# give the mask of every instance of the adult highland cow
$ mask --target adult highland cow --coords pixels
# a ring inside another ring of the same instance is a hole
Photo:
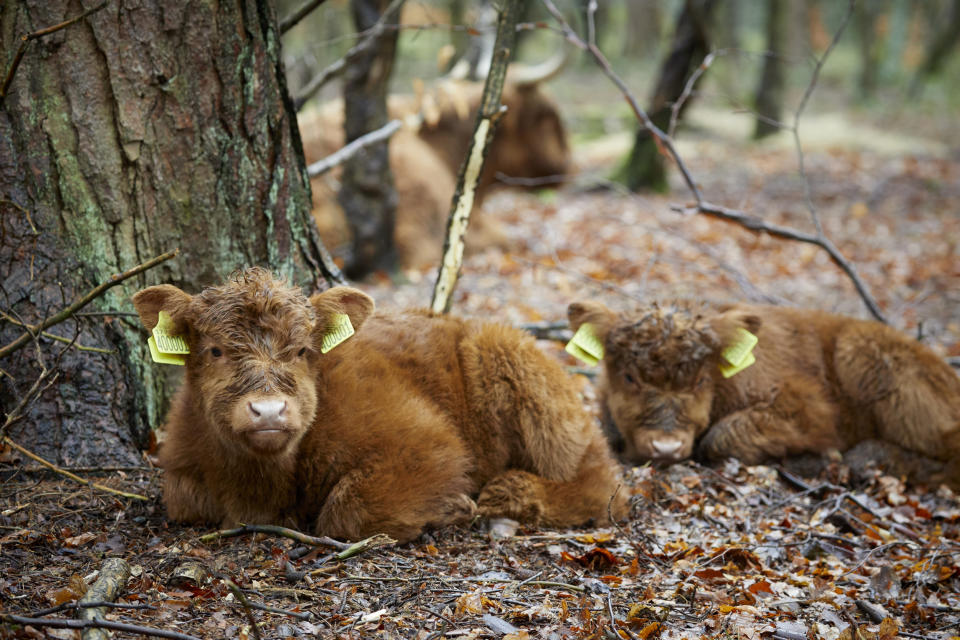
[[[432,266],[439,261],[457,174],[470,145],[483,87],[481,83],[448,79],[420,98],[392,96],[388,103],[389,117],[405,119],[422,113],[422,119],[415,131],[404,129],[394,135],[389,144],[390,164],[394,175],[398,199],[394,240],[401,265],[408,267]],[[558,183],[570,169],[570,154],[566,133],[556,103],[542,90],[542,83],[561,69],[563,60],[559,59],[542,69],[512,68],[500,99],[507,108],[491,143],[477,188],[476,205],[480,204],[501,175],[522,179],[552,179]],[[307,163],[312,163],[334,152],[343,145],[343,102],[335,101],[300,117],[299,122]],[[348,242],[349,232],[343,212],[336,200],[336,188],[328,174],[312,179],[313,216],[326,246],[336,247]],[[480,215],[471,219],[471,230],[467,237],[467,250],[506,244],[507,237],[497,226]]]

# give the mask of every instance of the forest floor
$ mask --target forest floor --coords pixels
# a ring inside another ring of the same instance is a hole
[[[909,486],[874,469],[850,471],[837,461],[805,487],[773,466],[748,467],[732,461],[712,469],[688,461],[668,468],[625,467],[625,490],[632,496],[632,517],[614,527],[565,531],[523,528],[503,522],[437,530],[408,545],[376,547],[341,560],[328,546],[312,549],[286,537],[258,534],[201,542],[206,531],[170,523],[163,517],[158,470],[132,470],[81,474],[151,498],[145,502],[107,494],[36,470],[8,457],[0,470],[0,611],[46,621],[0,625],[0,638],[74,638],[75,631],[50,627],[50,620],[73,619],[72,603],[95,583],[107,557],[121,557],[134,573],[105,619],[141,627],[118,637],[149,633],[201,638],[606,638],[950,638],[960,636],[960,498],[944,488]],[[569,302],[595,298],[617,308],[645,300],[684,297],[778,301],[868,317],[848,278],[817,247],[770,238],[704,216],[675,213],[669,205],[687,201],[679,182],[671,196],[638,196],[587,189],[601,182],[586,170],[561,191],[496,193],[481,214],[500,224],[509,242],[468,257],[453,303],[454,311],[515,324],[563,320]],[[893,325],[923,339],[943,356],[960,356],[960,156],[820,146],[805,154],[806,171],[824,231],[855,265]],[[709,200],[808,231],[813,229],[793,150],[782,145],[747,146],[707,133],[681,149]],[[363,285],[383,305],[428,305],[434,273],[408,271],[399,284],[383,276]],[[582,166],[596,167],[615,155],[598,144],[582,154]],[[590,381],[581,377],[587,403],[593,398]],[[565,359],[556,343],[542,344]]]

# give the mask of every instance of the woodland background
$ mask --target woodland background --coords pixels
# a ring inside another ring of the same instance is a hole
[[[3,88],[0,108],[0,342],[5,350],[31,326],[23,347],[0,353],[0,405],[4,411],[0,529],[0,607],[5,615],[60,616],[106,572],[105,558],[120,558],[134,568],[120,603],[105,619],[200,637],[524,637],[952,637],[960,633],[960,511],[956,496],[875,474],[855,483],[840,464],[806,487],[768,467],[706,469],[694,464],[628,470],[634,515],[622,528],[583,532],[448,530],[401,548],[380,548],[342,559],[284,538],[262,537],[200,542],[200,533],[164,521],[149,451],[177,376],[150,363],[128,298],[140,286],[168,281],[195,291],[250,263],[266,264],[309,288],[324,287],[335,273],[312,225],[292,97],[360,41],[347,3],[329,0],[281,36],[278,24],[302,2],[189,3],[3,2],[0,7]],[[703,199],[757,221],[825,239],[851,264],[886,320],[949,358],[960,358],[960,129],[957,125],[960,5],[956,0],[633,2],[556,3],[583,39],[593,14],[598,45],[641,107],[648,108],[683,9],[705,12],[708,57],[673,137]],[[466,257],[452,311],[540,329],[561,325],[568,302],[593,297],[615,307],[670,297],[755,300],[809,306],[870,318],[864,298],[821,246],[758,233],[703,211],[670,161],[660,190],[637,189],[626,169],[639,124],[623,95],[591,58],[571,45],[545,6],[531,1],[519,20],[517,59],[537,63],[565,48],[572,52],[562,73],[548,83],[569,135],[575,168],[560,188],[504,189],[489,196],[478,214],[497,222],[509,241]],[[439,52],[448,44],[461,53],[490,30],[477,3],[407,1],[386,32],[398,38],[389,91],[409,94],[448,71]],[[429,304],[436,268],[394,269],[387,264],[356,283],[384,306]],[[783,61],[782,121],[788,129],[754,141],[756,93],[770,57]],[[42,335],[38,326],[116,275],[176,248],[182,253],[115,285]],[[110,494],[47,472],[14,444],[95,482],[146,496],[148,501]],[[5,618],[0,637],[73,637],[74,631]],[[340,96],[342,83],[334,78],[304,109]],[[53,33],[39,31],[89,12],[88,16]],[[349,253],[332,245],[333,263],[345,267]],[[390,2],[353,2],[378,15]],[[780,31],[770,30],[773,9],[782,10]],[[593,396],[588,377],[582,378],[586,402]],[[287,613],[248,608],[252,601]]]

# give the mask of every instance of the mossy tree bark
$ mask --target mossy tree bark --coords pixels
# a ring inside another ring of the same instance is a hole
[[[309,216],[310,196],[298,131],[284,82],[276,17],[267,0],[177,3],[147,0],[132,4],[114,2],[73,25],[31,42],[0,105],[0,309],[36,323],[111,276],[178,246],[181,256],[106,292],[89,310],[131,312],[130,295],[143,286],[167,281],[192,292],[224,279],[241,266],[262,264],[302,285],[319,285],[327,263]],[[109,348],[110,354],[69,350],[59,364],[60,376],[9,434],[14,440],[59,464],[137,464],[152,427],[161,422],[175,372],[151,362],[137,318],[118,315],[85,316],[49,330],[70,337],[78,330],[80,344]],[[84,12],[77,0],[34,0],[0,4],[0,51],[14,52],[22,36]],[[33,345],[0,361],[0,406],[7,412],[37,375]],[[0,344],[8,344],[22,330],[0,319]],[[49,362],[62,345],[40,340]]]
[[[685,0],[678,17],[670,51],[661,67],[656,87],[647,112],[652,122],[660,129],[666,131],[670,122],[672,106],[681,95],[690,76],[708,53],[709,45],[707,22],[714,5],[714,0]],[[624,184],[632,191],[649,190],[664,192],[668,189],[665,164],[656,142],[644,126],[636,132],[634,144],[629,155],[615,176],[616,180]],[[688,99],[683,108],[690,104]]]

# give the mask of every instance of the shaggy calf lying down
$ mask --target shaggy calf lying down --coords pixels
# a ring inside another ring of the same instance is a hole
[[[286,523],[351,540],[381,531],[403,541],[417,536],[425,527],[468,521],[476,514],[509,517],[533,524],[564,526],[606,521],[611,497],[617,492],[618,470],[600,430],[583,409],[576,390],[560,366],[542,353],[527,335],[511,328],[417,311],[374,314],[374,302],[361,291],[339,286],[309,298],[255,267],[231,281],[193,296],[167,284],[138,291],[133,302],[148,331],[161,324],[187,342],[185,381],[173,400],[160,453],[164,473],[164,501],[171,518],[187,522]],[[627,500],[621,495],[611,503],[613,517],[623,516]]]
[[[567,314],[574,330],[588,322],[604,348],[604,374],[599,385],[604,411],[622,437],[626,456],[636,461],[652,459],[679,460],[695,455],[710,460],[734,456],[750,464],[798,453],[843,449],[873,439],[893,446],[873,447],[876,452],[906,450],[941,462],[939,477],[924,478],[960,486],[960,379],[948,365],[927,348],[884,325],[817,311],[741,304],[713,308],[705,305],[653,306],[626,314],[615,313],[597,302],[571,303]]]

